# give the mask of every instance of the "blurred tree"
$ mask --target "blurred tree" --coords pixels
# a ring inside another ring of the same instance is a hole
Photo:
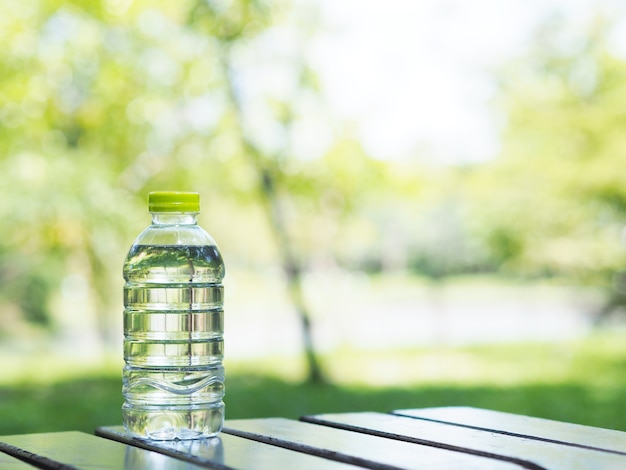
[[[564,276],[583,284],[609,285],[608,277],[624,265],[624,251],[619,235],[626,217],[626,187],[621,169],[626,167],[624,125],[626,121],[626,61],[610,52],[607,41],[612,24],[596,17],[584,31],[570,29],[558,16],[539,29],[527,55],[509,66],[501,76],[500,104],[506,117],[501,159],[474,172],[470,180],[474,206],[474,227],[489,244],[493,258],[506,270],[533,275],[551,275]]]
[[[94,318],[104,339],[118,337],[109,313],[119,311],[119,268],[130,241],[145,225],[145,193],[166,187],[199,188],[212,202],[231,200],[235,207],[252,206],[262,201],[287,278],[289,294],[301,319],[311,381],[324,378],[312,344],[311,321],[301,286],[301,276],[307,261],[304,251],[317,243],[301,235],[315,232],[309,211],[319,209],[335,215],[349,207],[349,199],[355,197],[354,176],[361,168],[346,169],[330,186],[323,180],[329,175],[309,160],[294,159],[299,135],[306,134],[310,114],[322,116],[314,126],[327,118],[320,109],[315,75],[306,62],[307,38],[316,24],[311,14],[290,27],[279,24],[292,10],[288,3],[253,0],[168,2],[164,1],[22,2],[4,0],[6,13],[0,20],[0,38],[5,46],[0,58],[0,181],[9,196],[0,201],[0,214],[8,225],[18,227],[0,242],[0,277],[15,288],[1,289],[4,301],[20,306],[27,318],[57,328],[68,325],[49,313],[63,309],[64,285],[86,289],[85,295],[95,306]],[[361,152],[355,161],[370,165],[371,161]],[[286,47],[267,47],[274,40]],[[257,58],[269,49],[274,56]],[[88,308],[74,315],[90,316]],[[276,77],[287,86],[275,87]]]
[[[202,188],[222,195],[238,162],[239,149],[217,159],[210,149],[224,116],[225,89],[219,75],[219,55],[216,40],[189,30],[186,20],[194,2],[58,2],[54,1],[24,2],[3,0],[0,34],[4,49],[0,57],[0,181],[7,196],[0,201],[0,215],[11,230],[0,242],[0,276],[5,282],[0,296],[5,302],[23,306],[31,319],[59,328],[59,323],[49,312],[63,310],[62,285],[65,278],[85,280],[87,303],[94,302],[101,335],[104,339],[119,336],[109,313],[119,311],[119,267],[131,239],[146,224],[144,196],[148,190],[165,187]],[[90,316],[89,307],[74,316]],[[35,294],[40,308],[32,308]]]
[[[539,32],[529,53],[502,73],[500,103],[507,117],[501,158],[492,163],[463,168],[422,165],[417,154],[414,162],[382,162],[371,159],[350,132],[335,123],[320,99],[317,78],[309,63],[309,40],[316,26],[316,15],[307,2],[159,0],[69,2],[0,0],[3,13],[0,17],[0,182],[4,196],[0,201],[0,216],[8,228],[0,242],[0,302],[7,312],[19,310],[28,321],[57,331],[69,323],[62,316],[92,317],[104,340],[117,339],[122,259],[132,239],[146,224],[145,193],[162,188],[199,189],[206,202],[201,217],[222,216],[216,229],[229,248],[230,262],[260,266],[279,260],[286,273],[288,291],[301,321],[310,380],[321,380],[323,373],[315,355],[311,321],[301,280],[310,266],[339,266],[372,272],[409,268],[435,278],[461,272],[494,269],[533,276],[560,275],[585,283],[607,284],[608,276],[623,267],[623,248],[618,241],[626,210],[626,188],[619,170],[626,166],[622,125],[626,119],[626,61],[610,53],[606,40],[611,24],[594,21],[583,37],[569,38],[563,25],[551,23]],[[85,294],[84,310],[64,313],[72,305],[66,297],[71,290]]]
[[[239,43],[248,41],[266,28],[273,12],[264,0],[242,0],[225,6],[219,2],[198,2],[190,17],[191,25],[218,41],[227,102],[226,112],[231,119],[230,130],[256,175],[258,192],[273,231],[287,281],[289,297],[300,319],[309,381],[320,383],[326,381],[313,342],[311,316],[302,289],[303,259],[290,235],[290,221],[286,206],[292,188],[288,187],[286,170],[293,155],[292,143],[294,126],[297,118],[297,106],[305,94],[315,93],[315,81],[313,73],[307,66],[302,42],[307,38],[298,35],[290,37],[297,49],[284,70],[291,74],[292,86],[281,96],[253,97],[245,86],[245,70],[240,61]],[[275,142],[263,143],[263,136],[254,133],[254,111],[259,105],[270,109],[264,117],[274,124]],[[302,28],[300,32],[310,32],[309,28]],[[253,100],[268,100],[261,104]]]

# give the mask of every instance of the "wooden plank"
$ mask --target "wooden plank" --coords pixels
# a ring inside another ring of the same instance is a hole
[[[107,469],[116,470],[125,468],[141,470],[148,470],[156,468],[165,468],[175,470],[195,470],[201,467],[158,453],[126,445],[80,432],[72,431],[53,433],[0,436],[0,450],[10,455],[21,459],[40,468],[56,470],[95,469]]]
[[[581,468],[607,469],[626,468],[626,456],[592,449],[581,448],[497,433],[487,430],[477,429],[389,414],[366,412],[362,413],[327,414],[301,418],[307,421],[343,429],[353,430],[379,436],[454,450],[464,449],[469,452],[489,455],[494,457],[516,462],[527,468],[545,468],[553,470],[569,470]]]
[[[32,470],[32,466],[10,455],[0,452],[0,467],[3,470],[28,470],[28,469]]]
[[[226,423],[224,433],[256,440],[262,442],[372,469],[453,469],[512,470],[523,468],[516,464],[475,455],[391,439],[387,439],[361,433],[279,418],[268,418],[248,420],[231,420]]]
[[[397,410],[393,412],[395,414],[462,426],[474,429],[482,429],[509,435],[516,436],[585,448],[597,449],[626,455],[626,432],[568,423],[501,412],[468,407],[440,407],[433,408],[402,410]]]
[[[150,441],[133,438],[127,435],[121,426],[101,427],[96,430],[97,435],[157,452],[211,468],[244,469],[287,469],[310,470],[348,470],[357,468],[354,466],[286,449],[265,444],[260,442],[222,433],[218,437],[213,439],[186,441]]]

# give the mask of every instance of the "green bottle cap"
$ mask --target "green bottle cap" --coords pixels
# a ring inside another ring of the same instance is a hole
[[[149,212],[199,212],[199,193],[193,192],[163,191],[149,192],[148,202]]]

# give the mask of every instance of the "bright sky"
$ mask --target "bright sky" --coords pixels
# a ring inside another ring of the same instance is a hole
[[[374,157],[386,159],[400,159],[415,155],[419,150],[440,160],[452,162],[485,160],[494,156],[498,149],[497,120],[488,104],[495,89],[488,70],[522,53],[533,31],[542,20],[555,11],[561,11],[576,25],[590,18],[602,6],[603,11],[614,12],[625,7],[616,0],[595,1],[588,0],[388,0],[384,2],[369,0],[321,0],[322,20],[325,30],[316,37],[312,54],[314,65],[320,76],[327,99],[335,113],[355,125],[366,148]]]

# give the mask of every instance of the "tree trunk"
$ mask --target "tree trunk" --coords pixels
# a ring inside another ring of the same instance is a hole
[[[262,152],[247,136],[243,127],[243,119],[241,99],[237,93],[234,83],[228,48],[225,47],[223,53],[223,66],[227,81],[228,95],[235,112],[241,141],[245,152],[258,175],[261,197],[280,252],[282,267],[286,275],[289,298],[300,320],[305,357],[308,369],[307,380],[314,383],[325,383],[326,379],[317,356],[312,335],[312,325],[311,316],[302,292],[302,264],[295,254],[293,244],[288,234],[288,223],[282,208],[278,185],[280,180],[276,177],[279,171],[278,157],[271,159],[262,157]]]

